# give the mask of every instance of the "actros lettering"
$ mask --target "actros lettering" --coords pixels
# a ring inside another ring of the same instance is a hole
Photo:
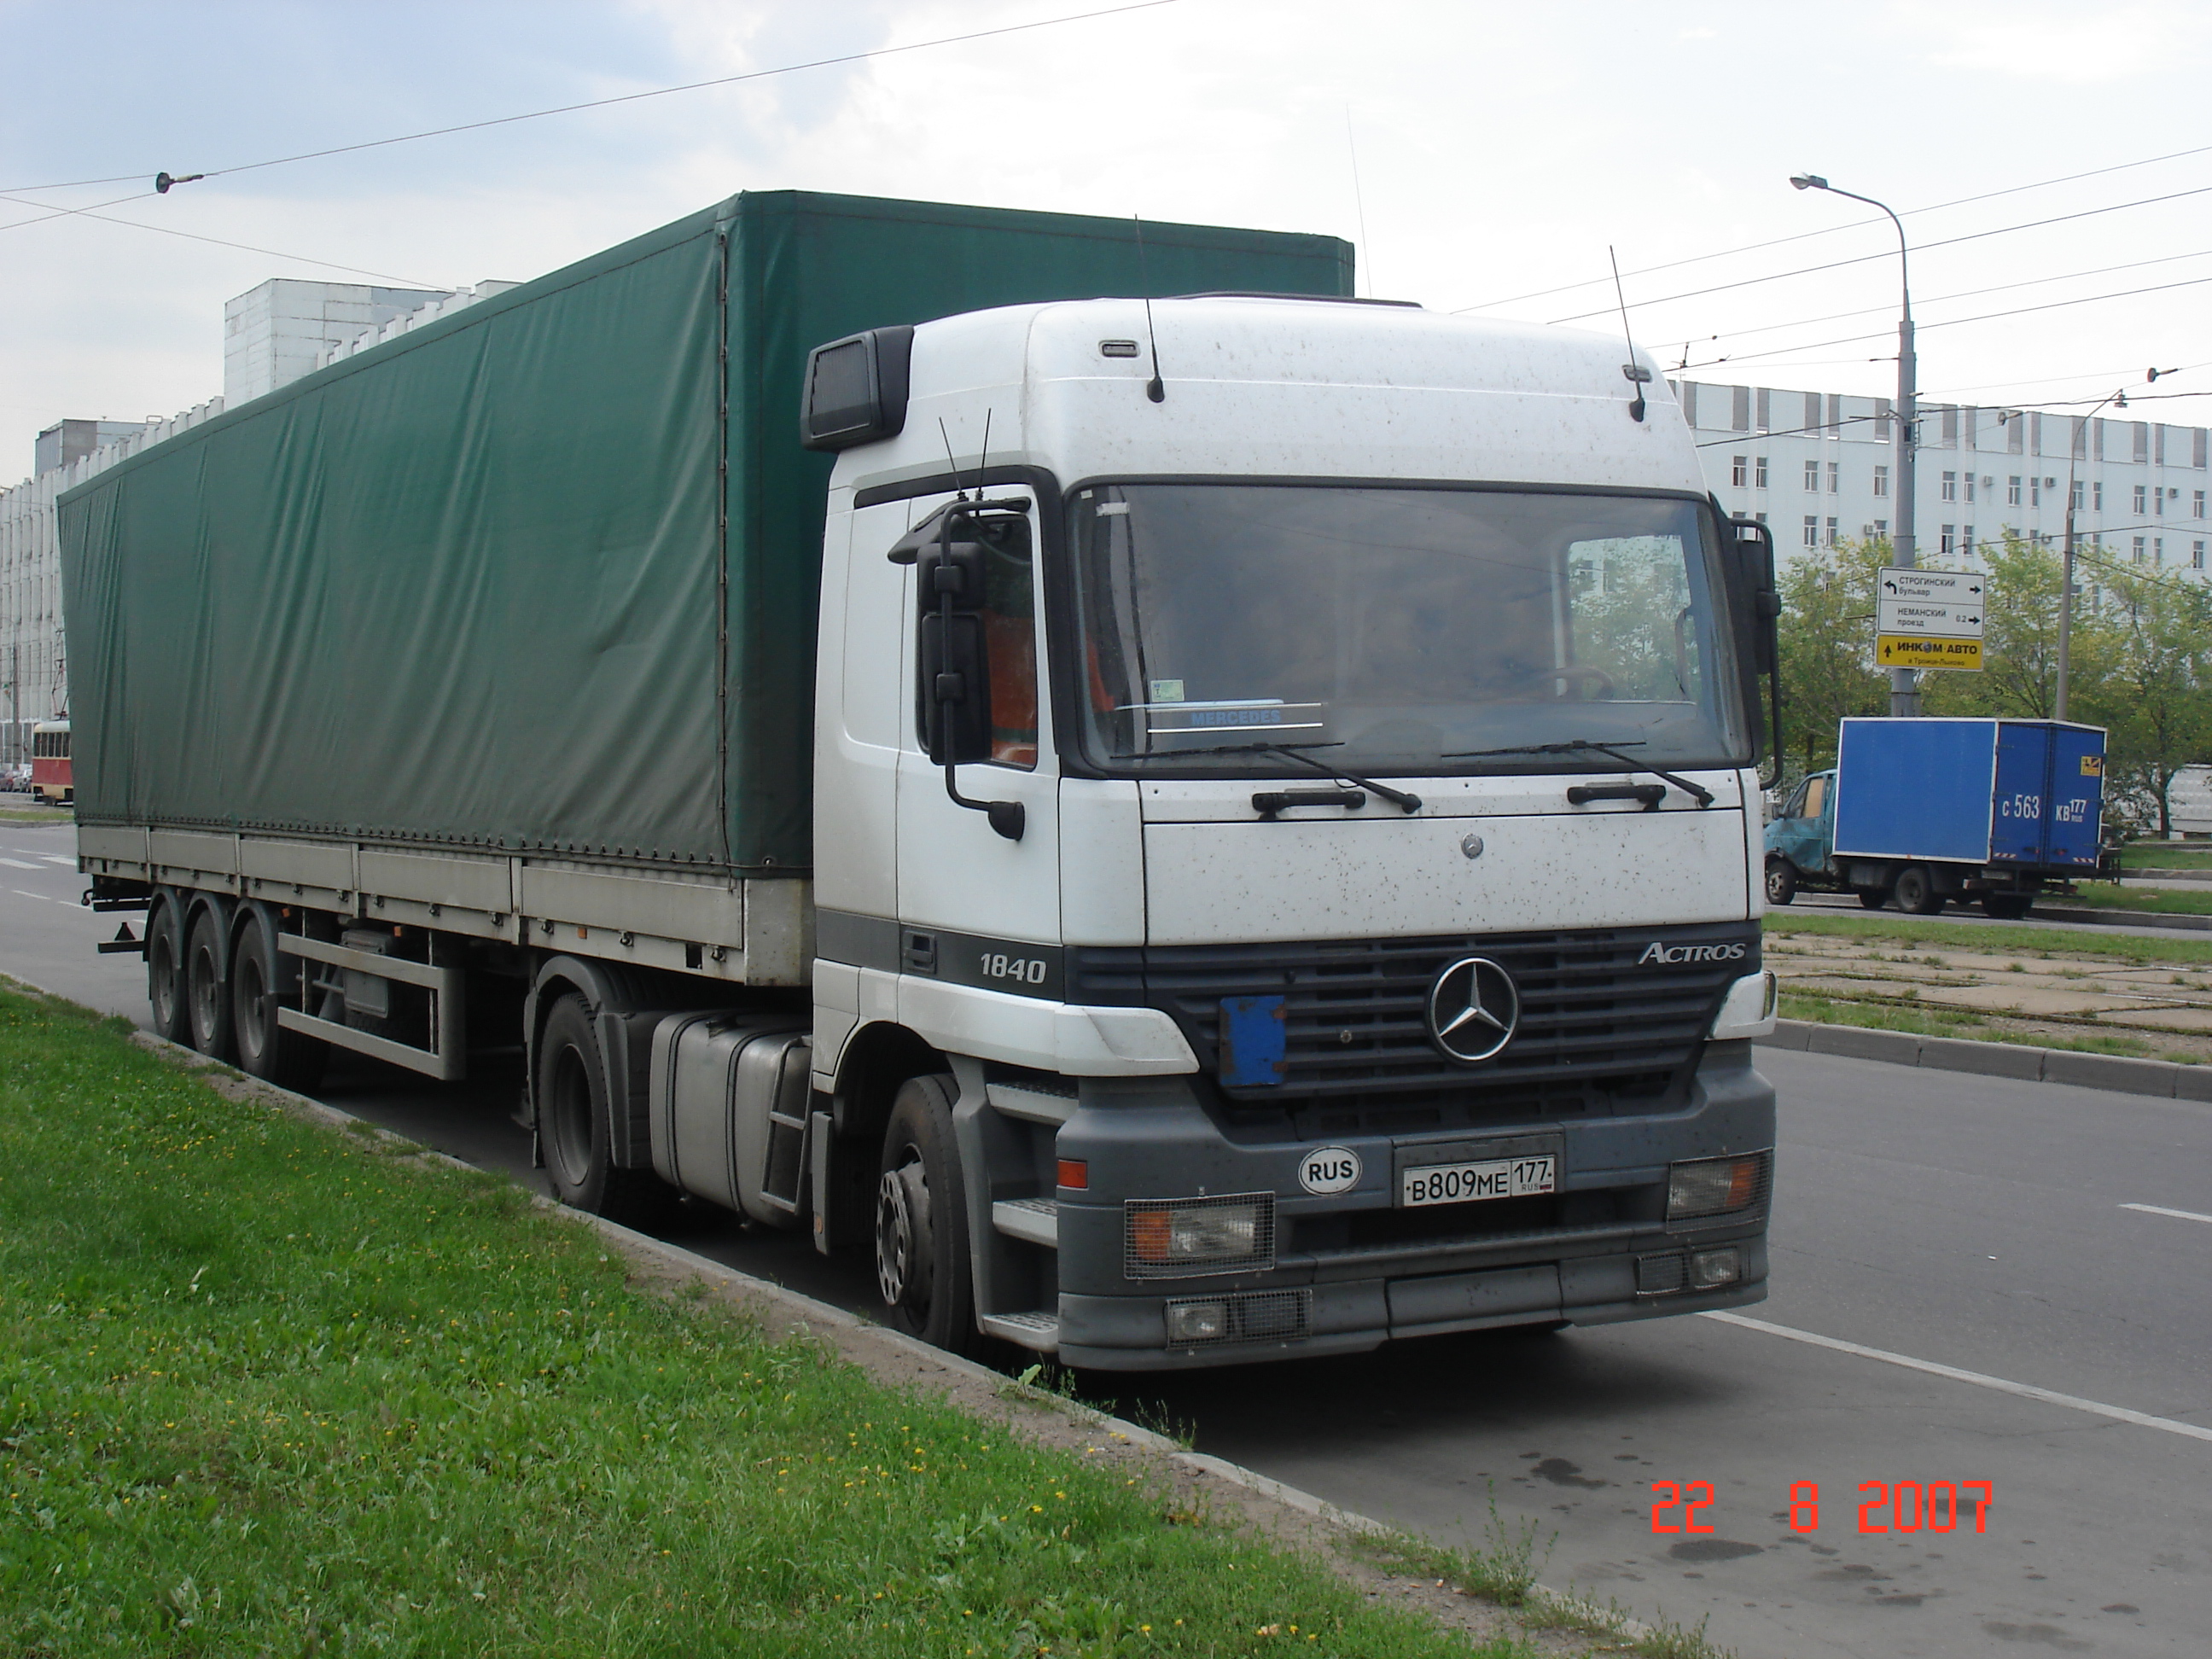
[[[1656,964],[1668,965],[1739,960],[1746,956],[1747,946],[1743,941],[1728,944],[1670,946],[1658,942],[1650,943],[1637,963],[1639,967]]]

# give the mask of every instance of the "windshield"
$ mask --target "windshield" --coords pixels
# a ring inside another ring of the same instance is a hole
[[[1071,497],[1072,532],[1086,681],[1085,742],[1091,760],[1113,770],[1286,770],[1266,745],[1314,745],[1327,765],[1399,775],[1509,770],[1737,765],[1745,750],[1715,562],[1699,505],[1685,500],[1490,490],[1214,484],[1127,484],[1090,488]],[[1615,760],[1581,746],[1594,744],[1626,750]]]

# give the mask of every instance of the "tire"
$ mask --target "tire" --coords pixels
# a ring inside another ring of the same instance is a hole
[[[1945,898],[1936,888],[1931,872],[1923,866],[1908,866],[1898,874],[1894,890],[1895,898],[1899,909],[1914,915],[1933,915],[1940,913],[1945,906]]]
[[[148,923],[146,958],[150,1019],[155,1035],[184,1046],[191,1044],[185,987],[185,940],[177,904],[161,898]]]
[[[1791,903],[1797,891],[1797,873],[1793,865],[1782,858],[1767,860],[1765,870],[1765,883],[1767,904],[1771,907],[1784,907]]]
[[[210,1059],[228,1063],[235,1057],[225,974],[226,948],[220,917],[212,908],[201,909],[188,930],[185,963],[185,1000],[191,1047]]]
[[[874,1238],[878,1293],[894,1327],[955,1354],[971,1352],[978,1346],[964,1186],[954,1138],[952,1104],[958,1086],[948,1074],[909,1079],[896,1095],[885,1134],[875,1208]]]
[[[1870,910],[1880,910],[1888,903],[1891,896],[1890,889],[1856,889],[1858,899],[1863,908]]]
[[[1984,894],[1980,902],[1985,915],[1993,920],[2013,921],[2026,917],[2032,908],[2033,898],[2029,894]]]
[[[328,1044],[280,1024],[277,1013],[296,988],[300,974],[295,960],[277,955],[262,923],[250,916],[242,928],[234,951],[229,980],[231,1025],[240,1069],[267,1082],[297,1091],[307,1091],[319,1085],[329,1058]]]
[[[537,1048],[534,1092],[539,1142],[553,1196],[563,1204],[641,1231],[660,1224],[672,1209],[678,1195],[651,1170],[619,1168],[612,1163],[611,1117],[605,1069],[591,1012],[583,996],[571,993],[556,1000],[546,1018]]]

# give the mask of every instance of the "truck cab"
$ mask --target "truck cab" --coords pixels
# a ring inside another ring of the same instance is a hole
[[[1789,905],[1801,885],[1829,886],[1835,878],[1833,858],[1835,769],[1830,769],[1802,778],[1765,832],[1765,876],[1766,903],[1775,907]]]
[[[866,1219],[826,1182],[817,1237],[871,1231],[880,1289],[899,1323],[950,1346],[980,1331],[1087,1367],[1140,1369],[1364,1349],[1393,1337],[1498,1326],[1610,1322],[1760,1299],[1774,1103],[1749,1048],[1773,1018],[1758,926],[1756,562],[1704,492],[1686,428],[1615,342],[1370,303],[1222,295],[1012,307],[836,341],[816,352],[803,430],[837,455],[825,524],[817,703],[812,1075],[839,1157],[867,1160]]]

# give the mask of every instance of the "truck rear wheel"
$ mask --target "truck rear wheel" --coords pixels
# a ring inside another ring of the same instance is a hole
[[[1797,874],[1794,866],[1785,860],[1778,858],[1767,860],[1765,869],[1765,888],[1767,904],[1775,907],[1787,906],[1792,902],[1797,890]]]
[[[230,1012],[224,972],[225,949],[220,921],[213,909],[203,909],[189,928],[185,961],[185,1001],[191,1047],[208,1058],[227,1062],[234,1057]]]
[[[557,1000],[545,1019],[536,1056],[535,1098],[538,1137],[553,1194],[562,1204],[640,1230],[648,1229],[664,1219],[678,1195],[651,1170],[619,1168],[612,1162],[611,1125],[605,1072],[590,1010],[583,996],[572,993]]]
[[[954,1136],[951,1105],[958,1086],[950,1075],[933,1075],[908,1079],[897,1091],[886,1130],[875,1212],[875,1252],[878,1291],[896,1328],[956,1354],[971,1352],[977,1344],[964,1188]]]
[[[328,1044],[282,1026],[278,1016],[289,981],[260,921],[249,920],[242,930],[233,956],[230,980],[231,1022],[240,1067],[251,1075],[284,1088],[302,1091],[313,1089],[320,1081],[328,1060]]]
[[[185,944],[180,918],[175,903],[158,899],[146,932],[148,990],[152,1027],[157,1036],[188,1047],[191,1041],[185,987]]]
[[[1938,914],[1944,908],[1945,898],[1937,889],[1931,872],[1922,866],[1907,866],[1897,877],[1894,893],[1899,908],[1911,915],[1929,915]]]

